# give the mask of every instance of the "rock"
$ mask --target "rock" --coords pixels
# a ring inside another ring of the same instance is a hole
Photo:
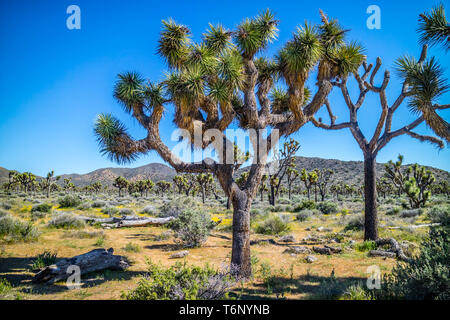
[[[183,251],[177,252],[173,254],[168,258],[172,259],[177,259],[185,257],[189,254],[189,251],[185,250]]]
[[[283,253],[298,254],[312,253],[311,252],[311,250],[309,248],[302,246],[294,246],[286,249]]]
[[[321,226],[322,227],[317,228],[317,231],[320,232],[331,232],[332,230],[333,229],[325,228]]]
[[[313,250],[315,252],[321,254],[329,255],[342,252],[342,249],[340,248],[333,247],[325,245],[324,247],[315,247],[314,245]]]
[[[312,263],[318,260],[317,259],[315,256],[309,255],[305,257],[305,261],[308,263]]]
[[[280,238],[279,239],[280,242],[295,242],[295,239],[293,235],[287,235],[283,236]]]
[[[372,250],[370,251],[369,252],[369,256],[374,257],[378,256],[382,257],[395,258],[397,256],[396,253],[390,251],[380,250]]]

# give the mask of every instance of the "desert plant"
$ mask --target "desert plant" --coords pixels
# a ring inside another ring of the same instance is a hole
[[[32,261],[31,270],[38,270],[51,265],[55,263],[57,259],[57,252],[53,253],[49,251],[44,251],[44,252],[40,254]]]
[[[200,247],[207,239],[209,235],[210,231],[214,226],[214,225],[209,215],[203,211],[196,211],[191,209],[187,209],[178,215],[177,219],[171,223],[171,229],[175,231],[175,235],[176,241],[181,243],[185,247]]]
[[[31,223],[23,221],[10,215],[6,215],[0,218],[0,239],[4,240],[8,242],[25,241],[35,241],[39,237],[40,233]]]
[[[185,263],[178,262],[167,269],[148,260],[148,274],[140,280],[138,286],[133,290],[122,295],[126,300],[210,300],[226,298],[228,289],[235,284],[233,277],[231,277],[229,272],[220,272],[211,268],[207,265],[204,267],[190,266]]]
[[[321,202],[317,205],[317,209],[323,213],[324,214],[333,214],[339,212],[337,204],[333,202]]]
[[[77,206],[81,203],[81,201],[77,196],[73,195],[67,195],[57,200],[60,208],[73,208]]]
[[[76,214],[69,212],[64,212],[66,213],[62,213],[54,214],[51,220],[49,221],[48,226],[52,228],[73,229],[77,229],[82,228],[85,226],[85,222],[79,218]]]
[[[50,204],[44,203],[42,204],[38,204],[33,206],[31,210],[31,212],[38,212],[36,211],[48,213],[51,211],[52,207],[52,205]]]
[[[359,231],[364,230],[364,217],[361,215],[355,215],[350,217],[345,226],[344,231]]]
[[[289,223],[285,221],[278,215],[269,215],[269,216],[265,218],[261,221],[258,221],[254,227],[255,232],[257,233],[269,235],[277,235],[285,233],[289,231],[290,229]]]

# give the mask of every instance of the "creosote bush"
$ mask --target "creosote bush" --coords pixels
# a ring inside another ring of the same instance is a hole
[[[305,209],[309,209],[311,210],[316,209],[316,203],[314,201],[310,200],[304,200],[306,201],[302,201],[299,205],[294,208],[294,212],[300,212],[300,211]]]
[[[140,280],[137,288],[127,293],[123,293],[122,297],[128,300],[213,300],[227,298],[227,292],[231,286],[233,286],[235,282],[228,272],[220,272],[207,265],[203,267],[193,266],[178,262],[173,266],[166,268],[148,261],[148,274]]]
[[[364,216],[359,214],[351,217],[349,219],[344,229],[344,231],[359,231],[364,230]]]
[[[207,239],[210,233],[210,230],[214,228],[214,224],[209,215],[203,211],[197,211],[189,209],[184,210],[186,211],[181,212],[175,220],[171,222],[170,226],[172,230],[176,233],[174,234],[176,242],[180,243],[185,247],[191,248],[196,247],[200,247]]]
[[[43,203],[42,204],[38,204],[32,207],[31,212],[42,212],[49,213],[51,210],[52,206],[51,204]]]
[[[178,197],[165,204],[159,209],[158,217],[177,217],[181,214],[186,210],[193,210],[200,209],[200,205],[193,199],[189,197]]]
[[[317,205],[317,209],[323,213],[324,214],[333,214],[338,212],[338,207],[336,203],[332,202],[321,202]]]
[[[7,242],[30,241],[35,241],[39,237],[40,233],[36,227],[31,223],[23,221],[10,215],[6,215],[0,218],[0,240],[3,240]]]
[[[70,208],[77,207],[80,203],[81,205],[81,201],[77,196],[73,195],[66,195],[58,200],[59,206],[61,208]]]
[[[73,213],[69,212],[64,213],[56,214],[55,214],[49,222],[48,226],[52,228],[65,229],[79,229],[85,227],[85,222],[79,218]]]
[[[259,234],[274,235],[284,234],[290,230],[290,226],[289,226],[288,222],[278,215],[272,214],[259,221],[255,223],[254,227],[254,231]]]

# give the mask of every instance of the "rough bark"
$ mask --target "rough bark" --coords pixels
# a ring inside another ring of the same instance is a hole
[[[365,155],[364,162],[364,185],[365,207],[365,225],[364,240],[378,240],[378,229],[377,206],[376,179],[375,156],[371,155]]]
[[[33,279],[33,283],[43,283],[50,284],[67,279],[72,274],[67,272],[68,267],[74,265],[80,268],[81,275],[106,269],[119,270],[124,270],[130,266],[124,257],[116,255],[113,255],[114,250],[111,248],[107,250],[103,249],[96,249],[84,254],[61,260],[54,264],[43,269],[36,274]]]

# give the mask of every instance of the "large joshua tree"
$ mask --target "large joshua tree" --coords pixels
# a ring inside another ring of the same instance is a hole
[[[382,64],[381,58],[377,58],[375,68],[372,64],[368,65],[365,61],[361,63],[363,73],[353,72],[353,76],[359,89],[359,93],[355,102],[351,97],[348,88],[348,77],[344,76],[332,82],[334,86],[340,89],[349,112],[349,121],[337,124],[329,100],[325,101],[330,119],[329,125],[313,119],[312,122],[318,127],[331,130],[349,128],[362,151],[364,156],[364,188],[365,210],[365,240],[376,240],[378,236],[376,177],[376,158],[380,150],[386,146],[393,138],[406,134],[413,138],[435,144],[440,148],[444,148],[444,142],[437,137],[419,134],[413,130],[424,122],[440,137],[448,142],[450,138],[449,124],[436,111],[449,108],[450,104],[440,105],[436,103],[439,97],[449,88],[443,76],[443,71],[439,64],[434,57],[427,59],[427,45],[425,44],[418,60],[413,57],[406,56],[397,60],[396,68],[399,76],[403,81],[402,90],[391,105],[388,101],[386,91],[390,81],[390,72],[386,70],[380,86],[375,84],[375,78]],[[368,93],[373,93],[379,95],[381,112],[373,136],[368,138],[363,134],[358,121],[358,113]],[[391,130],[394,114],[404,102],[408,100],[408,106],[411,112],[418,116],[415,120],[395,130]],[[327,18],[323,16],[324,24],[328,23]]]
[[[322,105],[332,89],[331,81],[338,75],[355,71],[360,64],[361,55],[352,49],[353,45],[343,43],[344,31],[335,24],[326,24],[315,27],[309,24],[297,28],[292,37],[273,59],[262,58],[261,53],[277,36],[278,19],[268,10],[253,18],[246,19],[233,30],[228,30],[220,25],[210,25],[201,42],[194,42],[187,27],[170,20],[164,21],[159,41],[158,52],[168,65],[167,79],[159,83],[147,81],[137,73],[124,73],[119,75],[113,95],[147,132],[146,137],[140,140],[133,139],[119,120],[108,114],[100,114],[94,127],[103,153],[119,163],[131,161],[153,149],[178,172],[200,173],[209,172],[216,176],[220,185],[233,206],[233,233],[231,263],[238,275],[245,278],[251,276],[250,247],[250,208],[264,172],[268,154],[278,141],[279,137],[288,136],[296,132],[305,124],[310,121]],[[185,162],[173,153],[160,138],[159,125],[165,108],[174,108],[174,124],[185,132],[193,146],[200,149],[211,147],[216,150],[217,160],[207,159],[200,162]],[[232,126],[232,122],[256,136],[250,140],[254,154],[245,183],[240,188],[233,178],[233,144],[223,131]],[[307,90],[306,83],[314,66],[318,66],[318,77],[315,90]],[[281,77],[286,88],[273,95],[271,91]],[[200,132],[202,139],[196,139],[196,132]]]

